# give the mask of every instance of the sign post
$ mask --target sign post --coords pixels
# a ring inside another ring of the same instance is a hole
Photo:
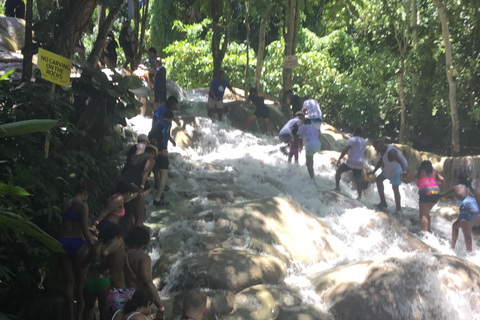
[[[37,66],[40,69],[42,78],[56,84],[66,87],[70,87],[70,76],[72,64],[71,60],[41,48],[39,50],[39,56]]]

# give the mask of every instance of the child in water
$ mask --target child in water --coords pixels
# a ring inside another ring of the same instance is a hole
[[[290,164],[293,157],[295,158],[295,163],[298,164],[299,152],[300,151],[302,146],[301,141],[297,136],[294,140],[289,143],[289,150],[288,161]]]

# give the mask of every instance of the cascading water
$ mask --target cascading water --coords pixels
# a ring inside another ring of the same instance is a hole
[[[440,202],[432,209],[431,233],[421,233],[418,218],[418,198],[416,186],[402,184],[401,189],[403,213],[394,217],[418,239],[437,252],[413,251],[409,238],[389,219],[382,219],[372,208],[379,200],[375,186],[371,185],[362,201],[352,200],[357,196],[352,183],[344,176],[340,186],[342,191],[349,197],[337,198],[332,206],[332,197],[339,196],[331,192],[334,188],[335,163],[339,152],[323,151],[314,157],[314,166],[318,188],[310,181],[305,165],[304,153],[300,153],[300,165],[290,164],[278,148],[282,145],[277,138],[259,134],[247,133],[233,128],[228,121],[213,122],[206,117],[206,104],[203,97],[187,91],[187,96],[191,101],[182,104],[188,106],[175,113],[196,117],[196,131],[201,134],[192,147],[169,147],[172,159],[171,171],[175,177],[170,179],[171,192],[178,195],[181,191],[190,195],[189,201],[174,202],[171,210],[180,213],[194,208],[198,211],[218,206],[217,202],[211,199],[212,190],[207,188],[214,180],[219,192],[234,190],[228,202],[235,203],[268,197],[282,197],[295,201],[316,217],[330,230],[328,240],[337,257],[318,263],[303,263],[292,260],[281,288],[296,292],[302,299],[301,305],[315,307],[323,311],[332,320],[339,315],[331,310],[332,304],[326,300],[327,293],[316,292],[312,275],[363,261],[373,261],[376,266],[407,265],[413,273],[398,277],[392,276],[390,287],[394,295],[405,295],[403,291],[414,290],[421,298],[419,303],[410,305],[409,300],[398,299],[395,306],[379,310],[377,314],[390,314],[392,319],[408,319],[410,314],[416,314],[415,319],[480,319],[471,302],[479,297],[467,289],[461,290],[448,284],[449,268],[431,269],[438,263],[434,255],[440,254],[460,257],[480,266],[480,243],[474,234],[474,253],[467,254],[462,234],[460,234],[455,251],[450,249],[451,223],[438,213],[441,208],[451,204]],[[178,254],[169,258],[175,260],[163,278],[164,286],[161,292],[162,298],[172,297],[182,285],[185,270],[179,266],[200,248],[199,236],[209,236],[217,226],[213,222],[201,219],[185,220],[162,216],[162,211],[152,206],[148,206],[151,224],[160,223],[157,242],[152,246],[153,265],[162,260],[162,242],[171,237],[178,237]],[[140,133],[148,133],[152,121],[138,117],[131,120],[134,130]],[[246,248],[252,243],[249,232],[244,232],[241,240],[232,244],[232,248]],[[344,282],[351,277],[353,281],[362,282],[362,267],[355,267],[354,273],[342,274]],[[387,181],[385,187],[388,205],[394,208],[393,193]],[[274,248],[288,256],[287,250],[277,243]],[[233,229],[227,238],[233,235]]]

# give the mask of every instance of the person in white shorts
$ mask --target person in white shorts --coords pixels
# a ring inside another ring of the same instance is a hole
[[[217,113],[219,120],[222,120],[223,110],[223,96],[227,87],[233,94],[237,95],[229,83],[225,78],[225,75],[223,71],[220,71],[218,78],[214,78],[210,84],[210,88],[208,102],[208,117],[212,118],[214,111]]]
[[[362,136],[361,138],[362,132],[361,128],[357,128],[354,133],[354,137],[350,138],[347,143],[347,146],[343,150],[337,162],[337,169],[335,177],[336,181],[336,186],[335,191],[340,191],[339,186],[340,180],[342,173],[352,170],[354,179],[356,184],[358,195],[357,199],[361,199],[362,191],[362,176],[364,161],[364,154],[366,147],[366,141]],[[346,161],[340,166],[341,161],[348,152],[348,157]]]
[[[322,115],[322,114],[318,101],[314,99],[306,99],[303,104],[303,110],[306,114],[306,119],[310,119],[312,126],[313,126],[318,129],[319,133],[321,131]]]

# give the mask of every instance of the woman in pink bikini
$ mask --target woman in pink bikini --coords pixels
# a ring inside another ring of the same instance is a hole
[[[416,179],[419,190],[419,211],[422,230],[430,232],[430,220],[431,222],[430,212],[440,197],[441,192],[444,190],[445,184],[444,177],[434,170],[431,162],[427,160],[422,162],[417,170],[403,182],[410,183]]]
[[[130,201],[135,198],[136,187],[122,180],[120,180],[117,185],[116,189],[116,193],[109,198],[106,206],[97,219],[94,224],[97,231],[101,234],[103,230],[107,229],[110,225],[114,224],[118,224],[120,218],[125,215],[125,211],[124,204]]]

